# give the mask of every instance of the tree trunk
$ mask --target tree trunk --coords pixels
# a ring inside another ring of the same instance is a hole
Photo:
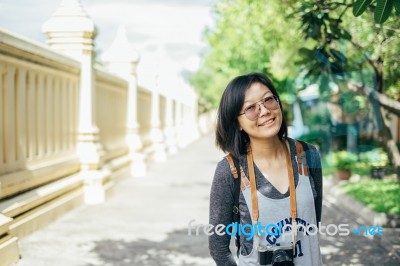
[[[384,84],[383,73],[383,62],[380,56],[374,63],[375,79],[377,91],[380,93],[383,93]]]
[[[397,176],[397,179],[400,180],[400,154],[398,149],[396,143],[393,138],[389,127],[385,123],[384,117],[380,108],[379,98],[376,96],[380,95],[372,90],[368,92],[368,95],[373,107],[376,120],[378,122],[379,134],[380,138],[379,141],[383,142],[387,148]]]
[[[381,141],[386,147],[389,153],[389,156],[392,163],[397,176],[398,180],[400,180],[400,155],[399,150],[389,128],[386,124],[382,112],[380,108],[382,107],[386,109],[391,113],[396,115],[400,115],[400,103],[397,101],[390,98],[385,95],[374,90],[352,84],[353,86],[349,86],[350,89],[354,91],[363,93],[363,94],[367,95],[371,103],[373,110],[374,117],[379,129],[379,136],[378,141]]]

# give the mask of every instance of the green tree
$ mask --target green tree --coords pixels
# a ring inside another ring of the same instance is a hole
[[[310,40],[310,45],[300,49],[302,57],[298,64],[305,66],[305,76],[319,81],[321,94],[328,100],[332,99],[332,91],[328,85],[332,81],[339,84],[341,95],[348,95],[348,81],[358,81],[360,85],[356,86],[355,93],[368,95],[370,101],[374,111],[374,122],[378,124],[379,138],[389,151],[398,176],[400,172],[400,158],[399,151],[389,129],[384,122],[384,118],[379,107],[386,104],[392,107],[398,106],[395,101],[387,98],[385,94],[391,96],[396,100],[400,99],[400,73],[398,69],[400,49],[399,26],[399,16],[393,12],[393,5],[398,10],[397,1],[392,0],[362,1],[323,1],[303,0],[290,3],[294,17],[298,17],[301,22],[301,30],[306,40]],[[400,114],[400,107],[390,109],[396,114]],[[357,129],[351,125],[352,131]],[[359,17],[354,18],[353,14]]]
[[[301,44],[301,36],[296,29],[296,20],[285,17],[286,9],[276,1],[230,0],[223,0],[216,3],[213,9],[216,20],[215,28],[207,31],[206,36],[210,49],[205,55],[203,66],[191,79],[192,83],[198,90],[202,96],[216,106],[228,81],[235,76],[254,71],[260,72],[272,76],[277,83],[284,84],[285,79],[297,77],[297,68],[294,63],[298,59],[297,50]]]
[[[365,104],[365,98],[359,97],[359,93],[367,94],[365,88],[370,87],[376,89],[377,93],[368,93],[368,97],[375,109],[375,120],[381,123],[381,135],[386,143],[398,170],[400,169],[399,153],[388,129],[382,121],[384,120],[377,101],[384,107],[382,97],[385,97],[386,106],[390,106],[395,113],[400,111],[396,101],[388,99],[387,95],[397,100],[399,96],[400,76],[398,69],[400,60],[399,15],[399,0],[284,0],[280,1],[240,0],[220,0],[214,5],[215,26],[207,31],[205,35],[210,49],[204,56],[203,67],[190,78],[192,83],[205,100],[216,106],[227,83],[233,76],[254,71],[262,72],[271,76],[284,98],[288,99],[293,89],[303,89],[309,84],[318,82],[322,100],[329,101],[333,93],[330,84],[333,82],[339,85],[340,90],[346,89],[348,81],[358,81],[360,85],[355,93],[345,93],[360,106]],[[353,110],[355,106],[343,104],[349,110]]]
[[[303,59],[298,63],[307,70],[305,75],[321,78],[321,91],[327,90],[328,78],[348,77],[355,72],[359,72],[358,76],[363,84],[366,79],[370,83],[368,76],[372,72],[374,85],[380,93],[384,92],[393,97],[400,97],[396,93],[400,79],[400,72],[397,70],[400,58],[399,17],[395,15],[389,16],[395,1],[386,0],[386,8],[380,7],[382,1],[378,0],[378,5],[366,0],[353,2],[348,0],[336,1],[324,1],[304,0],[292,2],[287,8],[292,8],[293,15],[301,20],[301,30],[305,39],[310,40],[309,45],[299,49]],[[385,25],[375,24],[374,19],[378,16],[382,19],[378,20]],[[357,16],[362,15],[356,18],[352,14],[351,9]]]
[[[368,8],[372,10],[374,14],[374,18],[375,22],[381,24],[385,22],[389,17],[391,14],[393,9],[393,13],[395,12],[400,13],[400,1],[396,0],[378,0],[374,1],[370,0],[356,0],[353,5],[353,15],[357,17],[364,13]]]

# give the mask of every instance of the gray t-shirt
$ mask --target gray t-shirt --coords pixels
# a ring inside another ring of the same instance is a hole
[[[234,203],[234,184],[228,161],[224,159],[219,162],[215,173],[210,196],[210,216],[209,223],[213,225],[221,224],[228,225],[233,222],[233,215],[232,210]],[[314,146],[308,144],[307,155],[307,160],[310,170],[309,180],[307,180],[314,199],[314,210],[316,223],[320,222],[322,203],[322,175],[320,157],[318,152]],[[218,265],[237,265],[229,248],[230,236],[226,234],[222,236],[214,234],[209,237],[209,244],[210,254]],[[256,186],[259,194],[271,199],[286,199],[289,195],[289,191],[282,195],[262,174],[255,165]],[[240,220],[242,224],[251,224],[251,208],[250,211],[242,190],[239,197]],[[295,143],[294,139],[288,138],[296,188],[299,182],[299,178],[298,169],[295,156],[296,152]],[[243,235],[240,239],[241,256],[246,257],[252,252],[253,246],[252,240],[246,240]],[[244,175],[248,177],[248,172],[246,155],[244,154],[239,158],[240,164],[243,169]]]

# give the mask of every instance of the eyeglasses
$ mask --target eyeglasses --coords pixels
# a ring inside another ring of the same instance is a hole
[[[240,113],[239,116],[245,114],[247,119],[254,121],[258,118],[261,111],[261,103],[266,109],[271,110],[275,110],[279,108],[279,99],[277,96],[273,95],[274,96],[269,96],[245,108],[243,113]]]

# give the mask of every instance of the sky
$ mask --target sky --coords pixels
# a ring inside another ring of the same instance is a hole
[[[80,0],[83,6],[95,24],[98,30],[98,35],[95,41],[95,48],[101,59],[101,54],[109,48],[116,34],[119,25],[124,25],[133,48],[140,54],[140,71],[148,73],[154,72],[156,68],[160,71],[168,70],[179,74],[183,71],[195,71],[201,61],[201,55],[208,48],[203,35],[205,28],[212,26],[211,5],[212,0]],[[62,0],[1,0],[0,5],[0,27],[33,40],[45,43],[46,37],[41,30],[42,24],[51,16],[60,4]],[[155,67],[156,62],[163,62]]]

